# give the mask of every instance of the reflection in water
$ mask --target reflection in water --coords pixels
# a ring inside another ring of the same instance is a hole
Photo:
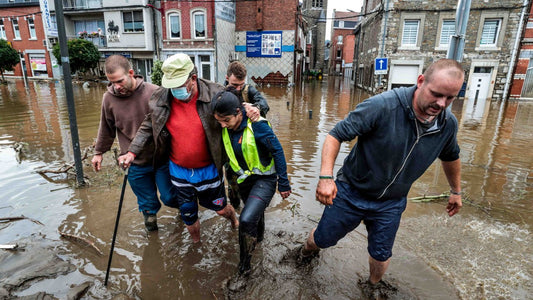
[[[66,183],[50,182],[35,173],[36,169],[71,161],[72,155],[67,111],[62,82],[31,82],[27,89],[21,80],[0,86],[0,193],[0,216],[24,215],[42,221],[46,226],[13,223],[0,226],[0,243],[7,243],[38,231],[59,243],[58,250],[79,268],[77,275],[65,278],[65,282],[76,283],[87,277],[96,282],[88,293],[93,298],[105,299],[120,294],[148,299],[189,298],[224,298],[224,282],[235,272],[238,261],[237,233],[211,211],[201,211],[202,241],[201,245],[192,245],[185,226],[177,218],[177,210],[165,208],[159,214],[159,232],[147,235],[133,193],[127,188],[112,264],[109,290],[101,287],[108,258],[98,256],[88,249],[59,239],[57,229],[92,240],[104,253],[108,253],[117,209],[121,179],[114,168],[111,156],[106,156],[107,165],[97,176],[86,163],[85,173],[94,182],[89,188],[74,190]],[[459,216],[449,218],[444,215],[445,203],[409,203],[399,233],[390,272],[386,275],[416,292],[419,298],[455,298],[455,292],[447,292],[441,281],[451,282],[462,299],[507,297],[522,300],[533,293],[533,259],[531,251],[533,216],[533,156],[529,151],[533,146],[533,103],[514,101],[501,108],[500,103],[485,100],[474,103],[459,98],[451,107],[459,122],[459,139],[461,150],[463,191],[467,194],[464,207]],[[293,193],[286,201],[276,194],[267,212],[267,236],[253,263],[261,280],[255,280],[247,296],[275,298],[303,295],[313,298],[358,298],[359,292],[354,284],[357,274],[366,274],[366,244],[361,232],[350,235],[339,245],[323,252],[318,266],[308,274],[298,274],[278,262],[286,250],[300,243],[321,214],[323,207],[314,200],[322,144],[330,129],[368,95],[351,87],[350,82],[333,78],[325,81],[314,81],[288,89],[271,87],[262,89],[271,107],[268,117],[285,151]],[[91,145],[96,136],[100,113],[100,102],[106,86],[96,85],[86,89],[74,85],[74,92],[81,149]],[[410,197],[439,194],[449,189],[439,163],[435,163],[413,186]],[[11,147],[16,141],[29,143],[23,159],[19,164]],[[336,163],[337,170],[354,142],[343,145]],[[417,260],[430,267],[425,270]]]

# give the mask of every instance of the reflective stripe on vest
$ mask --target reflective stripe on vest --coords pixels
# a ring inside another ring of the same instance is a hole
[[[274,161],[272,158],[269,165],[265,167],[261,163],[258,152],[252,127],[252,122],[248,118],[247,125],[243,132],[241,148],[244,158],[248,167],[248,170],[244,170],[240,167],[232,146],[227,127],[224,128],[222,134],[224,146],[230,161],[230,165],[232,169],[238,176],[237,183],[241,183],[249,176],[253,174],[260,175],[268,175],[275,174],[275,168],[271,168],[274,166]],[[265,120],[262,116],[259,120]]]

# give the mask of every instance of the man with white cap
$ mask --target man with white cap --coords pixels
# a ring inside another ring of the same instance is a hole
[[[194,242],[200,242],[200,226],[198,218],[198,203],[203,206],[230,220],[233,228],[238,228],[238,222],[234,208],[227,202],[222,175],[222,169],[224,161],[221,129],[211,112],[210,102],[214,95],[223,89],[223,86],[204,79],[198,78],[196,68],[188,55],[180,53],[167,58],[162,65],[163,76],[162,81],[162,87],[155,91],[150,100],[150,110],[130,146],[128,153],[119,158],[127,167],[137,153],[141,153],[143,149],[153,143],[155,147],[154,156],[154,165],[168,163],[172,182],[177,188],[177,196],[172,203],[164,203],[170,206],[179,208],[181,216]]]

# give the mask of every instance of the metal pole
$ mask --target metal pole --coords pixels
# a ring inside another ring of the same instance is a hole
[[[380,57],[382,58],[384,54],[385,44],[386,35],[387,31],[388,11],[389,4],[389,0],[387,0],[385,5],[384,12],[384,26],[382,36],[382,43],[380,51]],[[380,74],[378,78],[379,84],[380,86],[382,83],[382,75]]]
[[[453,59],[459,62],[462,62],[462,60],[465,44],[465,35],[468,22],[471,4],[471,0],[459,0],[456,11],[456,15],[455,22],[456,23],[455,30],[456,34],[451,37],[449,46],[447,54],[447,59]]]
[[[68,52],[67,40],[64,19],[62,1],[60,0],[54,0],[56,12],[56,18],[58,31],[58,35],[60,47],[61,63],[63,71],[65,89],[68,108],[70,128],[75,162],[76,175],[78,186],[85,186],[81,157],[78,132],[75,108],[73,96],[72,84],[70,66]]]

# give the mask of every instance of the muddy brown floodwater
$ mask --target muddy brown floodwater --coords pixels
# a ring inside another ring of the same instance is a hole
[[[341,79],[331,78],[291,88],[261,88],[271,107],[268,117],[284,148],[293,194],[284,201],[277,193],[267,211],[265,240],[256,249],[252,262],[253,270],[245,290],[231,294],[226,288],[226,282],[236,271],[238,260],[238,237],[229,223],[210,211],[201,211],[202,241],[198,246],[193,244],[175,209],[163,208],[158,215],[159,231],[147,234],[132,191],[127,187],[115,248],[108,287],[103,285],[123,177],[108,152],[104,159],[104,169],[97,174],[90,169],[89,160],[84,161],[84,172],[90,183],[87,187],[75,188],[72,179],[60,174],[39,175],[38,171],[56,169],[73,160],[64,88],[61,82],[30,82],[26,89],[22,81],[12,81],[0,88],[0,218],[27,217],[0,221],[0,245],[18,245],[17,250],[0,250],[0,298],[61,299],[362,299],[362,293],[357,283],[368,275],[365,226],[351,233],[336,246],[321,252],[320,257],[308,265],[300,265],[294,259],[292,251],[302,243],[319,218],[323,208],[315,199],[316,178],[319,172],[321,146],[329,130],[368,95]],[[449,219],[445,213],[445,200],[425,202],[410,201],[401,223],[390,267],[384,278],[399,289],[395,299],[533,299],[533,253],[531,228],[533,224],[533,101],[512,101],[502,105],[496,101],[459,99],[451,106],[460,123],[458,136],[461,148],[463,190],[467,196],[460,214]],[[81,149],[90,146],[96,137],[101,99],[106,86],[92,83],[88,89],[76,84],[74,90]],[[435,163],[413,186],[409,198],[441,194],[449,189],[439,164]],[[337,164],[338,169],[352,144],[342,145]],[[60,232],[78,237],[83,240],[61,238]]]

